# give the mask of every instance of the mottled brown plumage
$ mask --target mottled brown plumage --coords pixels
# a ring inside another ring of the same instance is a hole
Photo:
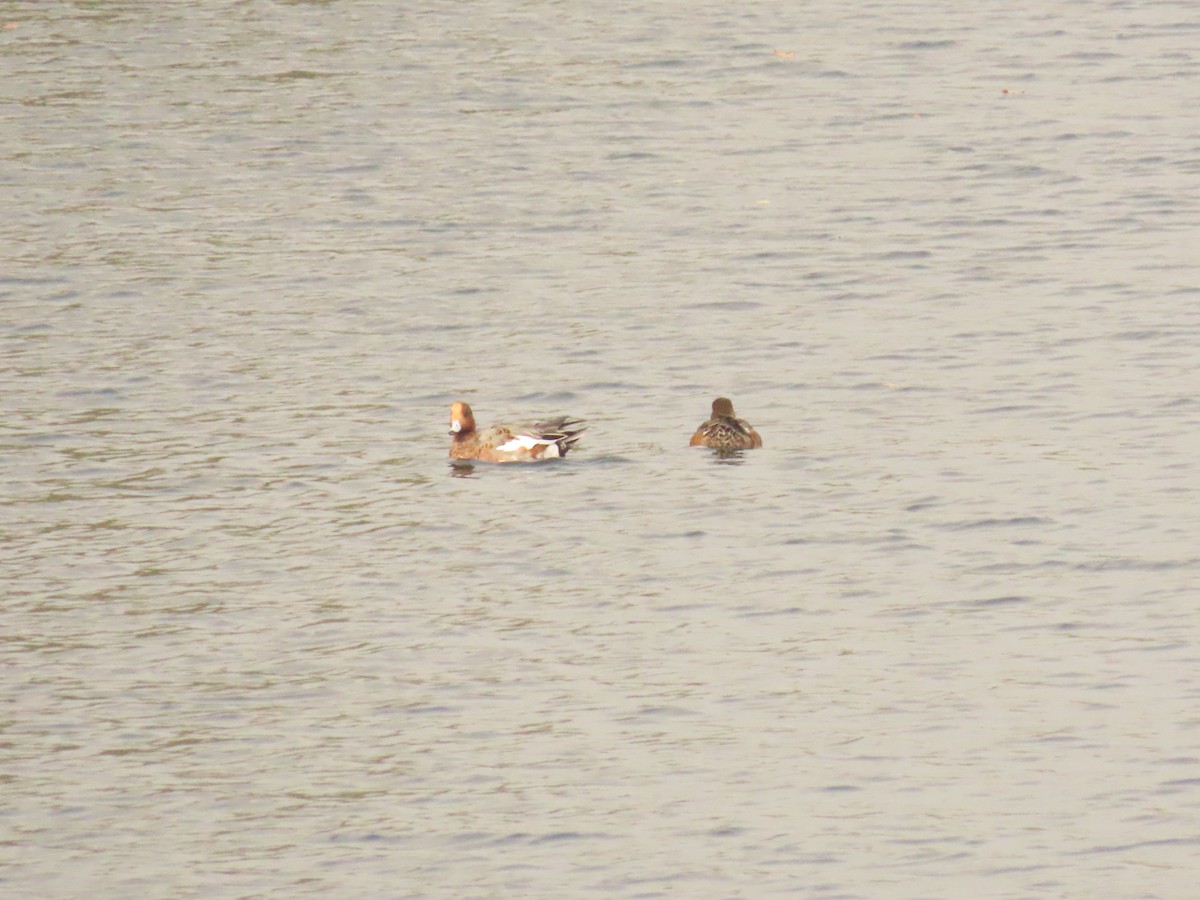
[[[711,418],[701,424],[691,439],[690,446],[701,446],[720,451],[728,451],[762,447],[762,439],[755,429],[745,420],[737,418],[731,401],[723,396],[713,400]]]

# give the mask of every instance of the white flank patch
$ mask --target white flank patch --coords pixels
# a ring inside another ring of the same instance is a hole
[[[546,447],[545,456],[559,456],[558,447],[554,442],[528,435],[516,435],[505,443],[496,447],[496,452],[514,452],[531,449],[541,446]]]

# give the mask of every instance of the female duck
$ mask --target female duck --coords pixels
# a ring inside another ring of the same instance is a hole
[[[691,439],[690,446],[702,446],[721,451],[729,451],[762,447],[762,439],[755,429],[746,421],[736,417],[732,403],[728,398],[720,397],[713,401],[711,418],[701,424]]]

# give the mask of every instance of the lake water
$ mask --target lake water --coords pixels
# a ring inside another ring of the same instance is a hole
[[[0,328],[0,564],[0,891],[7,897],[1191,897],[1200,881],[1200,128],[1200,13],[1188,2],[948,3],[725,3],[59,2],[6,4],[0,34]],[[467,399],[482,422],[570,413],[592,426],[564,462],[455,470],[447,464],[449,404]],[[763,434],[764,448],[724,461],[686,442],[720,394]]]

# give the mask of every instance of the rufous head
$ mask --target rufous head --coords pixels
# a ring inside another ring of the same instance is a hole
[[[473,431],[476,426],[471,408],[467,403],[460,401],[455,401],[451,407],[450,429],[449,434],[454,435]]]

